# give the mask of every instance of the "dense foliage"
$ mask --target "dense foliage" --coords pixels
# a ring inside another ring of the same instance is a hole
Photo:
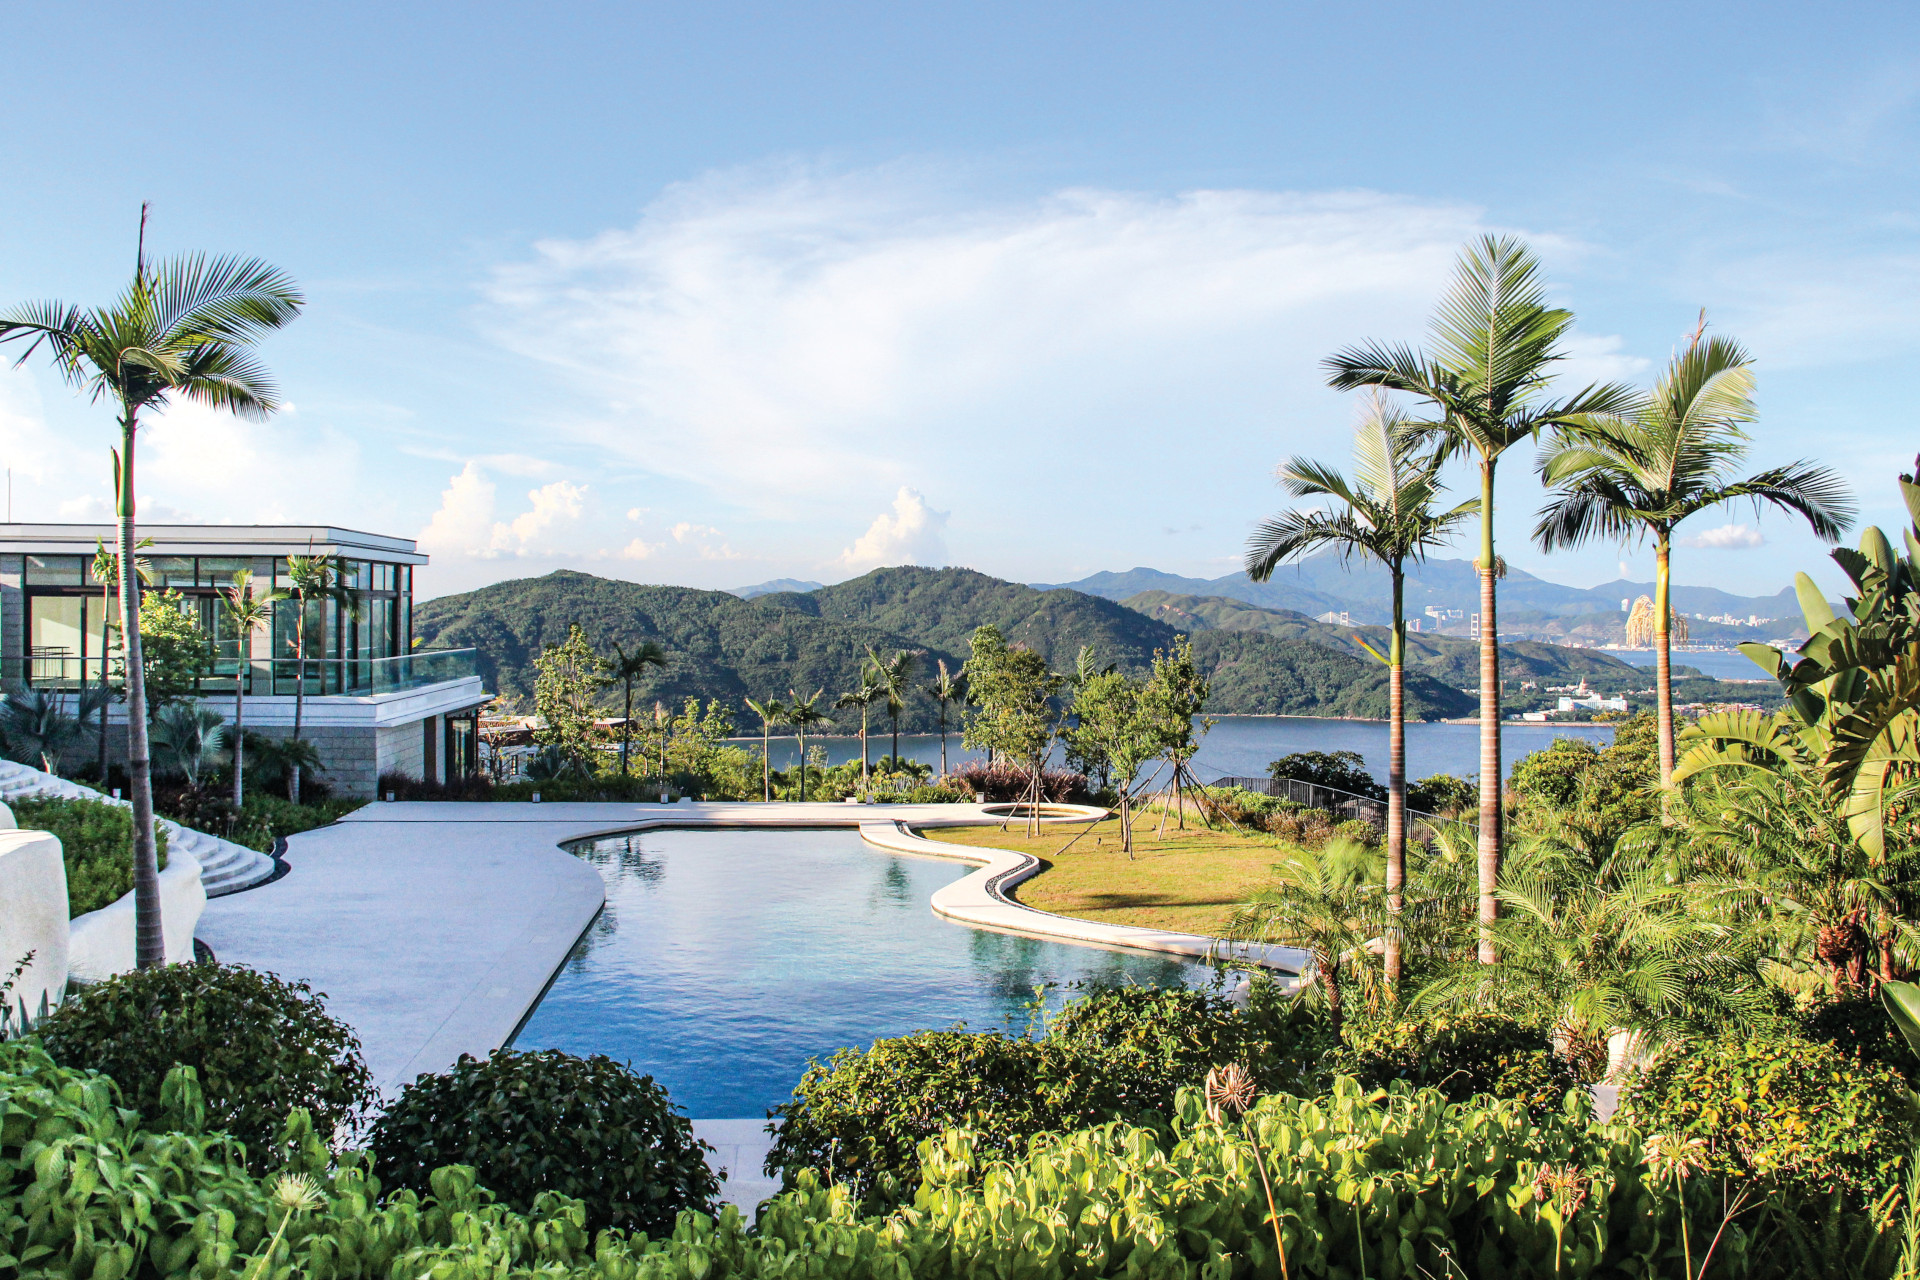
[[[48,1054],[65,1067],[100,1071],[116,1080],[127,1103],[147,1115],[161,1113],[167,1075],[178,1065],[193,1067],[204,1091],[206,1124],[244,1144],[255,1169],[268,1166],[273,1140],[294,1108],[303,1108],[326,1133],[356,1127],[373,1098],[372,1080],[352,1030],[325,1012],[324,999],[303,982],[290,982],[244,967],[208,963],[163,966],[117,975],[75,993],[36,1028]]]
[[[712,1213],[719,1185],[705,1163],[706,1150],[660,1085],[600,1055],[582,1058],[555,1051],[523,1052],[502,1049],[482,1061],[464,1055],[449,1073],[421,1075],[388,1107],[371,1130],[373,1170],[386,1184],[427,1194],[436,1170],[454,1163],[472,1168],[482,1185],[520,1212],[533,1212],[544,1194],[557,1192],[581,1202],[590,1231],[614,1227],[664,1236],[684,1209]]]
[[[130,808],[100,800],[31,796],[9,802],[18,828],[48,831],[60,839],[67,882],[70,916],[75,917],[105,907],[131,891],[133,883],[132,868],[133,825]],[[161,867],[166,865],[166,831],[156,828]]]
[[[1369,1088],[1386,1088],[1399,1079],[1416,1088],[1433,1088],[1457,1103],[1482,1094],[1520,1101],[1536,1113],[1560,1109],[1568,1092],[1579,1086],[1566,1062],[1554,1053],[1551,1041],[1543,1032],[1497,1015],[1469,1014],[1460,1016],[1356,1022],[1347,1026],[1342,1047],[1327,1060],[1330,1072],[1351,1076]]]

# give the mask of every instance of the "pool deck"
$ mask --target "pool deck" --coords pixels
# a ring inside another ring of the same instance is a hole
[[[419,1074],[447,1070],[463,1053],[481,1057],[510,1041],[604,903],[604,884],[595,868],[560,847],[585,838],[651,828],[858,828],[869,843],[899,851],[986,864],[935,896],[934,911],[982,927],[1103,946],[1203,955],[1211,940],[1052,916],[1012,902],[1005,891],[1038,868],[1026,855],[920,840],[909,826],[996,825],[1005,819],[980,805],[682,804],[376,802],[327,827],[290,838],[286,854],[289,874],[267,884],[209,902],[196,934],[219,958],[308,982],[357,1034],[379,1090],[390,1097]],[[769,1192],[755,1164],[766,1140],[738,1118],[697,1118],[717,1148],[715,1164],[731,1166],[727,1198],[749,1205]],[[1293,969],[1292,953],[1261,958]]]

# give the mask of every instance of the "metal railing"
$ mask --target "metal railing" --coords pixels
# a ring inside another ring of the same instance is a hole
[[[242,664],[230,658],[214,661],[212,672],[198,683],[200,694],[232,693],[236,677],[245,677],[245,694],[291,696],[299,689],[301,668],[305,668],[305,692],[309,695],[379,696],[478,676],[477,649],[424,650],[383,658],[251,659]],[[99,684],[103,675],[116,686],[120,683],[120,658],[82,658],[63,652],[35,648],[23,662],[13,659],[4,675],[15,680],[24,676],[32,686],[71,691],[85,684]]]
[[[1235,788],[1291,801],[1309,808],[1324,810],[1342,820],[1359,819],[1385,827],[1387,806],[1384,800],[1321,784],[1292,779],[1279,779],[1267,777],[1227,776],[1209,785],[1218,788]],[[1408,807],[1408,818],[1430,822],[1449,821],[1441,816]],[[1468,820],[1465,825],[1476,825]]]

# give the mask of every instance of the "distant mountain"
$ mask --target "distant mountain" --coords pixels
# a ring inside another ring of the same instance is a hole
[[[819,589],[823,584],[814,581],[785,578],[780,578],[749,586],[727,589],[727,593],[743,599],[752,599],[769,594],[788,592],[806,592]]]
[[[1223,597],[1270,609],[1294,610],[1311,617],[1328,612],[1348,612],[1356,623],[1386,625],[1391,615],[1391,580],[1382,567],[1325,553],[1277,569],[1269,581],[1257,584],[1241,572],[1210,580],[1182,577],[1143,567],[1121,573],[1105,572],[1045,589],[1069,589],[1120,601],[1153,590],[1200,597]],[[1652,593],[1654,584],[1617,581],[1589,589],[1564,586],[1512,568],[1500,585],[1501,634],[1528,630],[1521,619],[1565,617],[1619,612],[1621,601]],[[1420,617],[1428,607],[1459,612],[1462,618],[1478,610],[1478,578],[1470,560],[1433,559],[1409,568],[1405,597],[1408,616]],[[1673,605],[1680,612],[1797,621],[1801,615],[1790,587],[1766,597],[1739,596],[1710,587],[1674,586]],[[1785,634],[1785,628],[1758,628],[1766,635]]]
[[[637,705],[695,697],[721,699],[748,725],[741,699],[825,688],[830,696],[855,687],[866,648],[920,650],[928,667],[941,658],[957,669],[974,628],[989,622],[1042,655],[1057,671],[1071,668],[1081,645],[1092,645],[1100,660],[1139,673],[1184,630],[1115,602],[1069,590],[1041,591],[969,571],[892,568],[809,593],[774,592],[749,601],[727,592],[638,584],[565,570],[424,602],[415,609],[414,629],[426,644],[478,648],[485,684],[519,706],[530,710],[536,656],[579,624],[597,649],[655,639],[671,654],[670,666],[636,686]],[[1194,634],[1195,658],[1214,680],[1214,712],[1385,717],[1385,675],[1379,665],[1306,638],[1219,629]],[[1427,719],[1464,714],[1473,706],[1469,696],[1423,673],[1409,678],[1409,713]],[[934,727],[932,703],[917,698],[901,722],[911,732]],[[620,692],[611,688],[602,695],[602,707],[618,707]]]

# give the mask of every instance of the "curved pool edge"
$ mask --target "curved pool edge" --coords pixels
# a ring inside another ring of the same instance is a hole
[[[974,927],[1074,944],[1168,954],[1261,967],[1298,975],[1309,962],[1306,951],[1269,944],[1253,944],[1140,926],[1109,924],[1043,911],[1019,902],[1007,892],[1042,871],[1042,859],[1024,852],[935,841],[916,834],[905,820],[889,819],[859,823],[859,832],[864,842],[889,851],[981,863],[976,871],[933,893],[930,905],[936,914]],[[950,823],[919,821],[914,826],[981,825],[977,822]],[[1090,818],[1103,810],[1086,809],[1081,818]]]

